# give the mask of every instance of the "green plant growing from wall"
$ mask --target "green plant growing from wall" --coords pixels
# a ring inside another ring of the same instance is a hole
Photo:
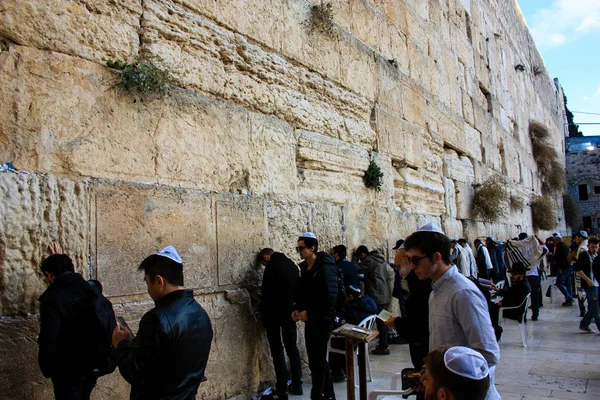
[[[322,33],[330,36],[334,36],[336,34],[335,30],[335,26],[333,22],[334,13],[332,4],[329,2],[323,2],[323,0],[320,4],[316,4],[311,6],[309,20],[305,23],[310,28],[311,32],[318,31]]]
[[[146,56],[140,56],[130,63],[120,60],[108,60],[106,65],[110,68],[117,70],[119,77],[115,87],[132,94],[137,95],[161,98],[169,94],[175,82],[166,70],[159,66],[156,61]]]
[[[533,156],[539,170],[542,187],[545,192],[562,191],[566,184],[566,178],[564,169],[558,160],[558,156],[556,150],[547,142],[550,138],[550,133],[546,127],[539,123],[532,121],[529,126],[529,132],[532,143]]]
[[[524,202],[523,198],[517,195],[511,194],[509,200],[511,209],[514,210],[522,210],[524,206]]]
[[[476,217],[478,217],[487,222],[495,222],[504,214],[502,204],[506,198],[505,181],[500,175],[492,175],[483,182],[482,184],[474,185],[475,193],[473,200],[473,211]]]
[[[532,214],[532,219],[534,229],[549,230],[556,228],[557,223],[556,219],[551,201],[545,196],[537,196],[533,197],[530,205]]]
[[[374,188],[378,193],[381,189],[383,182],[383,178],[384,174],[378,164],[373,161],[371,161],[368,168],[365,172],[363,179],[365,186],[369,188]]]
[[[580,227],[581,223],[581,214],[580,209],[576,202],[571,195],[565,193],[563,196],[563,205],[565,220],[566,224],[570,227],[576,229]]]

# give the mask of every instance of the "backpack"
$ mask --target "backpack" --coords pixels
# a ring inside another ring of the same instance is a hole
[[[112,373],[116,368],[117,364],[116,362],[114,348],[112,345],[112,334],[117,324],[112,304],[102,293],[102,285],[97,280],[87,280],[90,287],[96,298],[95,305],[95,312],[96,328],[92,334],[93,344],[91,351],[90,362],[91,366],[100,376]]]

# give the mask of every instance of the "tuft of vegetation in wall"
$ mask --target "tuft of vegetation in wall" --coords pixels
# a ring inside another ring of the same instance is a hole
[[[374,188],[378,193],[381,189],[383,182],[383,178],[384,174],[378,164],[373,161],[371,161],[368,168],[365,172],[363,179],[364,183],[367,188]]]
[[[557,224],[557,222],[552,204],[548,197],[542,196],[534,196],[530,205],[532,214],[532,219],[534,229],[551,230],[555,228]]]
[[[312,32],[314,31],[318,31],[326,35],[335,36],[336,32],[335,30],[335,26],[333,22],[334,13],[333,8],[331,2],[321,2],[320,4],[312,5],[310,9],[310,14],[309,19],[306,24]]]
[[[525,204],[523,198],[517,195],[513,194],[511,194],[509,200],[510,206],[512,210],[522,210]]]
[[[503,203],[506,198],[505,181],[500,175],[492,175],[481,184],[477,185],[474,185],[475,191],[473,202],[473,211],[475,216],[487,222],[494,222],[504,215],[503,208]]]
[[[532,142],[533,156],[539,171],[543,189],[545,192],[562,191],[566,184],[566,178],[563,166],[559,163],[557,154],[553,147],[548,142],[550,139],[550,133],[546,127],[539,123],[532,121],[529,126],[529,132]]]
[[[145,56],[140,56],[130,63],[120,60],[108,60],[106,65],[110,68],[114,69],[118,75],[118,81],[114,86],[128,93],[136,95],[161,98],[169,94],[175,82],[168,72],[160,66],[155,60]]]
[[[563,196],[563,205],[565,220],[566,224],[570,227],[576,229],[580,227],[581,223],[581,214],[580,209],[578,205],[571,195],[565,193]]]

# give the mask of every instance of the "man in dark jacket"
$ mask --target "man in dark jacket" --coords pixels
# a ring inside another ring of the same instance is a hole
[[[358,274],[356,265],[350,261],[346,260],[347,254],[347,250],[346,246],[342,245],[338,245],[333,248],[332,253],[337,265],[341,270],[343,274],[345,287],[352,286],[359,286]]]
[[[390,301],[390,293],[387,278],[387,270],[384,256],[377,250],[370,252],[366,246],[362,245],[356,249],[356,255],[360,261],[357,265],[358,274],[364,274],[365,294],[373,299],[376,303],[378,307],[378,312],[381,312]],[[379,355],[390,355],[390,350],[388,344],[388,329],[384,322],[378,318],[376,322],[379,333],[379,339],[377,347],[371,353]]]
[[[51,285],[40,297],[40,332],[38,340],[39,349],[38,362],[43,375],[53,381],[55,399],[89,399],[99,374],[93,371],[91,345],[100,328],[95,312],[96,296],[89,285],[79,273],[75,273],[72,261],[67,255],[61,253],[60,247],[52,245],[51,250],[52,254],[44,260],[40,268]]]
[[[337,267],[333,258],[325,252],[318,252],[318,241],[313,232],[307,232],[298,238],[296,250],[304,261],[300,264],[301,272],[301,278],[296,290],[296,301],[292,315],[293,321],[305,321],[305,338],[307,354],[312,378],[311,400],[328,400],[335,399],[330,369],[327,359],[327,351],[335,314],[335,305],[338,292]]]
[[[297,338],[297,330],[296,323],[291,318],[294,302],[295,289],[299,279],[299,270],[295,263],[282,253],[275,252],[269,248],[264,248],[259,254],[259,261],[266,266],[262,281],[260,310],[266,330],[276,376],[276,382],[275,391],[268,395],[262,396],[262,399],[285,398],[288,390],[288,373],[284,353],[284,346],[290,362],[292,381],[289,389],[291,393],[299,395],[303,394],[302,385],[302,371],[300,355],[296,344]]]
[[[556,285],[564,296],[565,300],[563,304],[565,306],[573,305],[574,298],[573,287],[573,270],[568,260],[568,256],[570,251],[569,247],[565,244],[561,235],[556,232],[553,237],[555,246],[554,259],[557,270],[557,274]]]
[[[113,334],[113,344],[117,349],[117,356],[119,369],[124,379],[132,385],[130,398],[143,400],[156,399],[194,399],[205,372],[213,337],[213,332],[210,320],[204,309],[195,301],[192,290],[184,290],[182,261],[173,245],[169,246],[146,258],[140,265],[139,270],[144,271],[148,292],[155,303],[155,307],[146,313],[141,319],[137,336],[132,341],[128,330],[118,325]]]

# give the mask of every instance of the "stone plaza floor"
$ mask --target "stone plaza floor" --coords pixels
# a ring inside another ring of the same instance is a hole
[[[578,328],[580,319],[578,306],[562,307],[563,295],[553,286],[553,301],[546,297],[538,321],[528,321],[526,325],[529,346],[523,348],[519,328],[516,321],[508,320],[503,324],[504,332],[500,343],[501,359],[496,371],[496,386],[503,399],[507,400],[556,398],[561,399],[600,399],[600,335],[581,332]],[[392,375],[403,368],[411,366],[407,345],[391,345],[391,356],[371,356],[371,366],[374,380],[369,383],[368,391],[375,390],[390,389]],[[346,382],[335,383],[335,393],[338,400],[346,400]],[[290,400],[310,399],[310,377],[305,377],[304,396],[290,396]],[[543,284],[543,294],[554,279],[549,277]],[[402,398],[398,396],[379,397],[388,400]],[[597,330],[592,322],[591,328]]]

